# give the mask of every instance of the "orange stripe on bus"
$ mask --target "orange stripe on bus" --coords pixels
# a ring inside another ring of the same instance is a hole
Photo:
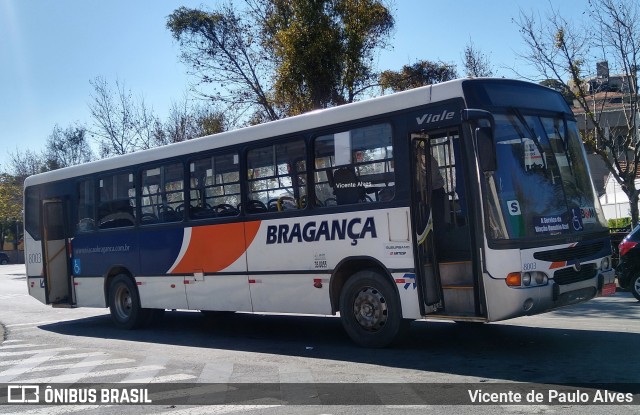
[[[259,229],[260,221],[255,222],[223,224],[197,227],[192,228],[190,242],[186,252],[179,264],[173,269],[172,274],[180,274],[191,273],[195,270],[201,270],[205,272],[218,272],[228,267],[244,254],[248,245],[253,241]]]
[[[566,265],[566,261],[561,261],[563,262],[553,262],[550,267],[550,269],[554,269],[564,267]]]

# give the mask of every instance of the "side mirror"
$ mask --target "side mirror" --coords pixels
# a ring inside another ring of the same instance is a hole
[[[494,140],[492,127],[477,127],[475,130],[476,141],[480,167],[483,172],[492,172],[497,169],[496,148]]]
[[[493,135],[493,129],[495,122],[493,115],[489,111],[478,109],[464,109],[462,112],[462,118],[466,121],[475,121],[477,126],[474,131],[479,160],[480,169],[484,172],[494,172],[497,168],[496,148]]]

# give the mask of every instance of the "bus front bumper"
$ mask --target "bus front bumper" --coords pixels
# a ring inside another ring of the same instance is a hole
[[[497,321],[521,316],[538,314],[562,307],[587,301],[599,295],[611,295],[611,288],[615,280],[615,271],[611,269],[606,271],[599,271],[596,276],[587,280],[560,285],[550,278],[547,285],[532,287],[521,287],[515,288],[507,286],[505,279],[495,279],[487,276],[484,281],[489,321]]]

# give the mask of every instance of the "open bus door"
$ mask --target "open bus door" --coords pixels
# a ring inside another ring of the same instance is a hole
[[[43,229],[43,268],[47,303],[56,306],[69,307],[73,304],[72,283],[69,260],[70,245],[67,236],[68,225],[66,203],[62,200],[43,200],[43,219],[42,223]]]
[[[439,315],[461,320],[479,318],[478,284],[473,272],[472,242],[464,181],[463,159],[460,147],[460,135],[457,128],[411,134],[414,172],[413,211],[414,228],[417,247],[416,275],[420,283],[425,312],[435,316]]]

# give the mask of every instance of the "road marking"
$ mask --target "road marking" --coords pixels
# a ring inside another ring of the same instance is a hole
[[[51,370],[65,370],[73,368],[90,368],[96,366],[93,360],[86,359],[82,361],[77,363],[62,364],[58,365],[42,366],[35,367],[29,370],[29,373],[37,372],[41,372]],[[130,363],[135,362],[135,360],[126,358],[121,358],[117,359],[109,359],[101,361],[100,365],[106,365],[117,364]],[[7,371],[7,372],[11,372],[11,369]]]
[[[117,375],[128,374],[132,372],[139,371],[154,370],[154,368],[165,368],[162,366],[155,366],[151,365],[149,366],[144,366],[107,370],[92,372],[87,370],[79,371],[76,373],[68,373],[47,378],[34,378],[24,379],[23,382],[40,383],[74,383],[83,379],[104,377]],[[97,362],[94,366],[99,366],[101,362]],[[76,372],[72,370],[69,372]]]
[[[16,365],[10,369],[0,372],[0,383],[5,383],[10,381],[22,374],[29,371],[37,366],[41,363],[40,359],[43,357],[50,357],[56,354],[52,351],[48,352],[44,352],[39,354],[33,357],[39,357],[39,359],[35,359],[29,358],[22,360],[22,362]]]
[[[158,376],[154,377],[150,383],[166,383],[177,382],[187,380],[191,380],[197,377],[195,375],[185,374],[176,374],[174,375],[170,375]]]
[[[35,347],[39,347],[48,346],[47,344],[43,344],[39,345],[35,344],[14,344],[4,345],[0,348],[3,350],[10,349],[24,348]]]
[[[60,319],[58,320],[52,320],[36,322],[25,323],[21,323],[5,325],[5,327],[9,328],[25,326],[29,326],[47,324],[56,323],[66,321],[70,321],[66,319]]]
[[[60,415],[77,412],[84,411],[101,408],[99,409],[106,408],[113,405],[60,405],[58,406],[39,407],[35,409],[18,412],[17,408],[25,408],[25,406],[16,407],[16,412],[22,415]]]
[[[32,361],[39,361],[43,362],[48,361],[53,361],[68,360],[80,358],[84,358],[92,356],[106,356],[108,353],[100,352],[88,352],[84,353],[68,354],[58,355],[54,355],[50,357],[46,356],[42,356],[38,357],[37,355],[31,358]],[[0,366],[10,366],[14,365],[23,361],[25,359],[19,359],[15,360],[4,360],[0,362]]]
[[[153,381],[154,377],[156,377],[160,371],[160,370],[165,369],[168,359],[155,356],[145,358],[141,365],[146,366],[153,367],[153,369],[143,371],[137,370],[131,373],[126,377],[119,382],[121,383],[149,383]]]
[[[31,355],[43,352],[57,352],[62,351],[77,350],[69,347],[59,347],[57,348],[45,349],[25,351],[18,351],[0,352],[0,357],[13,357],[23,355]]]
[[[19,381],[35,383],[74,383],[89,375],[92,369],[101,365],[107,358],[105,355],[100,357],[88,357],[82,360],[76,365],[66,370],[63,374],[47,377],[43,377],[34,379],[32,378],[21,379]],[[29,373],[26,373],[25,376],[28,377]]]
[[[151,415],[165,415],[169,413],[172,415],[205,415],[209,414],[214,415],[222,415],[235,412],[244,413],[257,410],[273,408],[283,406],[281,405],[214,405],[212,406],[203,406],[187,408],[179,410],[172,410],[169,412],[158,412]]]
[[[206,363],[203,368],[198,378],[197,383],[228,383],[231,376],[233,372],[234,366],[233,362],[217,362],[215,363]]]

